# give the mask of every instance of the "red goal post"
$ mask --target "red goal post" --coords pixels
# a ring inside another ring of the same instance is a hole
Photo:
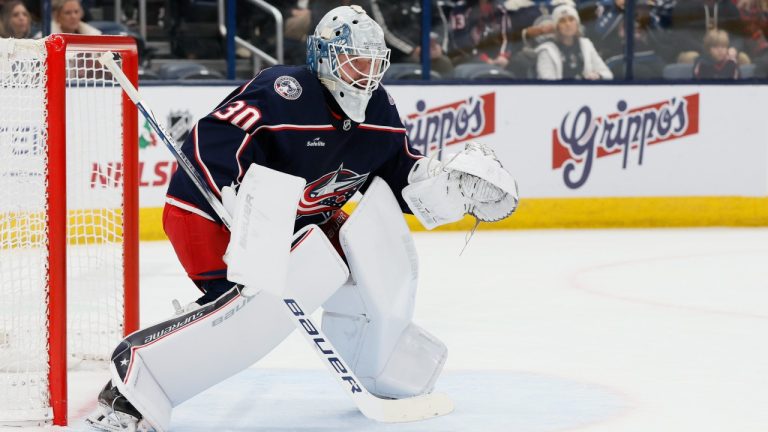
[[[138,79],[138,57],[134,39],[120,36],[55,35],[39,41],[0,39],[0,77],[4,102],[0,108],[0,285],[0,407],[0,424],[52,421],[56,425],[67,425],[67,363],[106,361],[120,338],[138,328],[138,111],[108,71],[95,58],[107,50],[120,56],[119,64],[135,86]],[[47,358],[46,362],[35,360],[39,355]]]

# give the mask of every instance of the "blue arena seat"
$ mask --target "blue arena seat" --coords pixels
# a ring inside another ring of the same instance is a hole
[[[484,79],[515,79],[514,75],[510,72],[497,66],[484,63],[464,63],[455,67],[453,75],[454,79],[465,79],[469,80]]]
[[[739,67],[740,71],[741,79],[751,79],[755,77],[756,64],[744,64]]]
[[[385,82],[393,80],[418,80],[422,79],[422,71],[420,63],[392,63],[385,73],[383,80]],[[430,79],[441,79],[442,77],[439,73],[433,70],[430,70]]]
[[[223,79],[223,75],[217,71],[209,69],[205,66],[198,63],[186,61],[179,61],[165,64],[158,69],[158,74],[161,79],[168,80],[180,80],[203,79]]]
[[[662,74],[663,79],[670,80],[683,80],[692,79],[693,75],[694,65],[686,63],[675,63],[673,64],[669,64],[664,67]]]
[[[141,67],[138,70],[138,77],[140,81],[147,80],[159,80],[160,76],[152,70]]]

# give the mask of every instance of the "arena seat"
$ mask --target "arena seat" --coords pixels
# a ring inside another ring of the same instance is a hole
[[[755,77],[756,64],[744,64],[739,67],[740,71],[741,79],[751,79]]]
[[[217,71],[209,69],[205,66],[198,63],[186,61],[179,61],[165,64],[158,69],[158,74],[161,79],[168,80],[214,79],[224,79],[223,75]]]
[[[688,80],[693,78],[693,71],[694,67],[693,64],[683,63],[673,63],[665,66],[662,72],[663,79],[668,80]]]
[[[155,72],[149,69],[148,69],[141,67],[138,70],[138,77],[140,81],[149,80],[159,80],[160,76]]]
[[[470,80],[489,79],[502,79],[513,79],[516,77],[510,72],[497,66],[484,63],[466,63],[455,66],[453,75],[455,79],[466,79]]]
[[[383,80],[385,82],[395,80],[418,80],[422,79],[422,71],[420,63],[392,63],[385,73]],[[431,69],[430,74],[430,79],[442,79],[442,76],[437,72]]]
[[[136,40],[137,50],[141,59],[144,59],[145,55],[149,53],[146,44],[146,42],[138,32],[132,30],[123,24],[112,21],[89,21],[88,24],[99,30],[103,35],[115,35],[130,36]]]

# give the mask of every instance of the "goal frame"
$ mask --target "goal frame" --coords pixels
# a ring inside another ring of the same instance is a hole
[[[68,34],[55,34],[46,38],[46,92],[48,145],[46,150],[48,161],[47,185],[48,255],[49,302],[48,309],[49,393],[54,425],[66,426],[68,421],[67,376],[67,237],[68,214],[66,199],[66,96],[67,64],[66,53],[76,51],[101,52],[110,51],[120,54],[123,70],[134,85],[138,83],[138,55],[135,40],[127,36],[92,36]],[[123,153],[123,227],[124,331],[126,335],[138,329],[139,315],[138,266],[138,121],[137,110],[129,98],[122,92]]]

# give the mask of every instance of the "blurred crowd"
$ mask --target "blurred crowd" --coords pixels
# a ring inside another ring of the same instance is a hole
[[[0,33],[1,37],[18,38],[40,38],[42,35],[40,23],[40,1],[0,0]],[[51,33],[73,33],[91,35],[102,34],[99,30],[89,25],[85,20],[87,16],[87,9],[81,0],[53,0],[52,5]]]
[[[432,0],[429,55],[433,78],[488,79],[596,80],[625,79],[627,33],[633,37],[633,75],[635,79],[725,79],[768,78],[768,0],[634,0],[634,26],[628,31],[625,15],[626,0]],[[325,11],[342,4],[359,4],[381,25],[392,53],[391,79],[415,78],[414,68],[421,60],[421,28],[422,0],[270,0],[283,16],[284,57],[287,64],[304,63],[306,38]],[[224,58],[224,44],[217,28],[217,2],[213,0],[151,0],[150,20],[170,43],[172,56],[185,59]],[[0,36],[19,38],[40,38],[40,1],[0,0]],[[237,1],[237,34],[265,52],[274,52],[276,44],[275,19],[248,1]],[[100,34],[99,25],[91,25],[91,11],[102,5],[96,0],[53,0],[51,23],[52,32]],[[126,0],[123,7],[121,25],[136,29],[136,1]],[[254,54],[241,48],[237,55],[242,58]]]

